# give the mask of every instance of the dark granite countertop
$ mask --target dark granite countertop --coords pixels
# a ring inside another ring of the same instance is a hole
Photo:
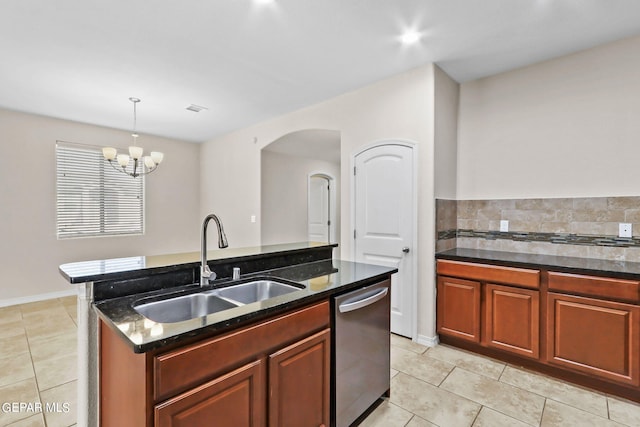
[[[71,283],[78,283],[139,277],[154,273],[163,273],[173,271],[187,267],[197,267],[200,263],[200,252],[191,252],[174,254],[149,256],[141,256],[91,261],[84,261],[64,264],[59,267],[60,274]],[[261,246],[208,251],[207,258],[210,265],[215,265],[216,261],[222,261],[232,258],[238,262],[246,258],[254,262],[262,256],[271,256],[281,253],[289,254],[298,251],[302,252],[312,248],[337,247],[337,244],[330,244],[314,242],[299,242],[293,243]]]
[[[456,248],[437,253],[435,259],[441,259],[472,262],[480,262],[497,265],[531,268],[542,268],[562,272],[640,280],[640,263],[636,262],[606,260],[563,256],[508,252],[460,248]]]
[[[242,277],[275,277],[303,284],[305,288],[285,295],[238,307],[190,320],[172,323],[159,323],[151,321],[133,309],[133,303],[142,298],[163,295],[176,295],[193,293],[202,290],[197,284],[110,299],[95,304],[98,315],[128,343],[134,352],[141,353],[192,338],[200,335],[226,331],[241,324],[266,318],[294,308],[325,299],[334,294],[340,293],[385,279],[391,274],[398,271],[394,268],[330,259],[250,274]],[[229,279],[222,279],[212,283],[207,290],[229,284]]]

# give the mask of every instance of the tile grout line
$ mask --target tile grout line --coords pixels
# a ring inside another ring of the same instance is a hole
[[[29,355],[34,375],[34,380],[39,402],[40,400],[41,408],[43,402],[38,382],[37,374],[31,348],[31,340],[27,332],[24,318],[24,314],[20,308],[23,326],[25,331],[25,335],[27,342],[27,346],[29,351]],[[40,414],[45,427],[48,427],[45,415],[44,416],[44,411],[41,410]]]
[[[470,427],[473,427],[480,414],[480,413],[485,406],[481,404],[480,407],[480,408],[476,414],[470,425]]]
[[[439,388],[441,388],[441,386],[446,380],[452,374],[454,370],[459,368],[454,362],[453,364],[454,368],[450,370],[447,374],[440,382],[436,387]],[[448,390],[443,389],[443,390],[448,391]],[[453,393],[456,394],[457,396],[457,393]]]
[[[411,411],[412,416],[411,417],[403,426],[403,427],[407,427],[416,416],[417,415],[412,412]]]
[[[544,418],[544,414],[546,410],[547,402],[548,399],[545,396],[543,407],[541,414],[540,419],[538,423],[538,426],[541,426],[543,418]]]

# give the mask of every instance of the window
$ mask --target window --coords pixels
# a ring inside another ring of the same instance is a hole
[[[58,141],[56,145],[57,180],[57,235],[59,239],[85,237],[124,235],[139,235],[144,233],[144,177],[134,178],[115,170],[103,157],[100,147]]]

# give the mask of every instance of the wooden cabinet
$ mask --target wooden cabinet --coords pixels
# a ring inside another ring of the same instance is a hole
[[[640,384],[640,281],[629,278],[616,278],[555,271],[550,271],[544,267],[539,270],[448,260],[437,260],[437,328],[441,342],[455,345],[535,369],[571,381],[640,402],[638,391]]]
[[[262,426],[295,427],[329,425],[330,331],[327,329],[284,348],[272,354],[268,358],[255,361],[160,404],[155,406],[155,427],[196,426],[212,425],[218,427],[258,427]]]
[[[559,294],[549,292],[548,297],[547,350],[547,359],[549,363],[617,382],[635,385],[640,385],[640,333],[639,329],[640,307],[633,305],[590,298]]]
[[[473,281],[444,276],[439,276],[437,282],[437,333],[446,334],[461,339],[477,343],[480,342],[480,324],[481,316],[480,311],[481,305],[481,287],[480,282]]]
[[[438,260],[437,265],[437,330],[439,334],[498,349],[531,358],[538,358],[540,341],[539,332],[539,294],[540,272],[536,270],[454,261]]]
[[[100,401],[101,427],[156,427],[245,426],[250,427],[277,426],[329,426],[330,408],[330,313],[328,300],[210,338],[179,347],[136,355],[112,329],[101,323]]]
[[[329,346],[330,342],[330,330],[325,330],[308,338],[283,349],[269,357],[269,426],[278,427],[297,427],[329,425],[330,408],[329,404],[330,358]]]
[[[487,284],[484,291],[486,306],[484,319],[483,342],[487,346],[511,352],[523,356],[537,359],[539,355],[539,291],[492,284]]]

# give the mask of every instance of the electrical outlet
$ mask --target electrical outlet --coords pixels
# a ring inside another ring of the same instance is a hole
[[[501,220],[500,223],[500,231],[503,232],[508,232],[509,230],[509,221],[507,220]]]
[[[630,238],[632,237],[632,224],[630,223],[619,223],[619,237]]]
[[[255,223],[256,221],[256,217],[255,215],[251,215],[250,219],[251,223]]]

